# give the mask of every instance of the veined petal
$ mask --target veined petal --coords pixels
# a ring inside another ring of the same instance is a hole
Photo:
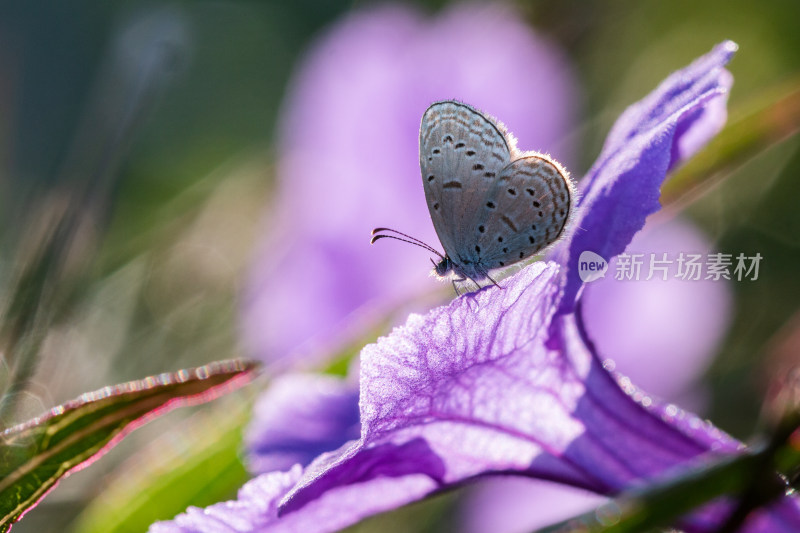
[[[558,268],[553,262],[532,265],[507,281],[503,289],[491,288],[457,300],[426,315],[410,317],[408,323],[362,351],[361,388],[362,439],[359,443],[313,462],[296,488],[289,494],[281,512],[291,512],[338,486],[360,483],[379,477],[401,477],[414,473],[426,474],[442,489],[486,473],[511,472],[565,483],[603,494],[614,494],[644,480],[652,479],[707,452],[732,453],[740,449],[739,443],[697,418],[671,406],[668,411],[659,411],[654,402],[625,381],[622,388],[593,355],[574,317],[558,317],[557,338],[547,339],[556,296]]]
[[[508,473],[555,481],[609,496],[680,471],[687,466],[700,464],[709,455],[740,453],[743,446],[708,423],[671,405],[662,405],[634,387],[628,380],[605,371],[576,315],[553,317],[559,290],[559,265],[550,262],[533,264],[505,282],[503,289],[492,287],[458,299],[423,316],[416,315],[361,353],[361,439],[319,457],[300,475],[298,467],[286,474],[267,474],[248,484],[235,502],[213,506],[204,511],[193,509],[172,522],[153,525],[152,533],[270,531],[332,532],[376,513],[410,503],[435,492],[449,489],[486,474]],[[800,525],[800,507],[795,498],[787,498],[754,514],[743,531],[795,532]],[[681,520],[680,526],[690,532],[711,533],[732,506],[718,501]]]
[[[602,153],[581,184],[582,196],[574,222],[571,240],[567,245],[565,290],[559,313],[571,312],[583,283],[578,274],[577,263],[581,252],[591,251],[601,256],[607,261],[623,251],[643,225],[647,216],[659,209],[660,188],[668,172],[680,159],[694,152],[724,124],[724,102],[732,78],[724,68],[736,49],[736,45],[728,40],[687,67],[672,74],[652,93],[626,110],[612,129]]]
[[[710,91],[714,92],[722,89],[723,94],[732,86],[732,77],[724,68],[738,48],[732,41],[726,41],[716,46],[707,54],[697,59],[686,67],[671,74],[653,91],[643,99],[627,108],[617,120],[608,135],[598,162],[606,161],[613,153],[625,148],[626,142],[647,131],[659,127],[677,113],[684,114],[687,107],[696,110],[687,117],[682,118],[681,136],[693,128],[705,126],[704,121],[708,118],[718,128],[722,126],[715,114],[721,110],[707,106],[696,106],[696,100]],[[685,156],[691,156],[694,150],[687,150],[681,153]],[[720,99],[724,111],[725,98]],[[703,116],[707,112],[711,112],[711,116]]]
[[[152,524],[148,533],[242,533],[246,532],[271,533],[327,533],[340,530],[364,518],[399,506],[422,497],[432,490],[433,482],[424,475],[410,475],[403,479],[379,478],[368,483],[341,487],[309,503],[301,512],[279,515],[276,508],[282,497],[293,485],[302,474],[299,465],[287,472],[278,472],[262,475],[246,484],[239,492],[237,500],[216,504],[204,509],[193,507],[173,520]]]

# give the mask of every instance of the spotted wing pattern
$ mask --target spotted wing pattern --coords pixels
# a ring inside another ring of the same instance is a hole
[[[561,236],[569,216],[573,195],[569,179],[560,165],[548,157],[541,154],[533,155],[529,154],[513,161],[501,171],[481,208],[481,214],[476,217],[477,226],[470,233],[475,243],[475,250],[480,256],[479,264],[485,270],[503,267],[528,258],[551,244]]]
[[[468,225],[473,220],[494,181],[511,159],[511,144],[507,139],[503,127],[470,106],[454,101],[446,101],[432,104],[423,115],[420,130],[420,164],[425,195],[434,227],[447,255],[458,264],[470,263],[477,260],[473,250],[475,244],[473,233]]]
[[[420,163],[425,194],[434,227],[447,255],[467,276],[476,280],[485,278],[490,270],[507,266],[536,254],[559,238],[564,231],[574,200],[573,186],[565,170],[550,157],[534,152],[520,153],[503,125],[468,105],[453,101],[434,103],[423,115],[420,131]]]

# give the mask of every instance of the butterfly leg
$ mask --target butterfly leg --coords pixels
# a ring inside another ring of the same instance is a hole
[[[473,292],[482,290],[482,286],[474,279],[470,277],[467,278],[474,284],[476,288]],[[466,281],[466,279],[465,279],[461,281]]]
[[[457,273],[460,277],[453,279],[452,284],[453,282],[453,287],[457,295],[457,296],[461,296],[462,294],[458,289],[457,283],[465,282],[468,278],[462,273]],[[475,281],[470,278],[468,279],[472,280],[473,282]]]
[[[457,281],[464,281],[463,279],[455,280],[456,279],[452,280],[452,284],[455,292],[457,296],[461,296],[461,294],[458,289],[457,286]]]
[[[502,289],[503,287],[498,284],[488,273],[486,270],[481,269],[480,272],[488,279],[497,287]]]

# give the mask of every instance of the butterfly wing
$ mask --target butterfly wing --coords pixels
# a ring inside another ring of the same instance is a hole
[[[502,125],[468,105],[453,101],[445,101],[432,104],[423,115],[420,130],[420,164],[425,195],[435,230],[446,253],[452,260],[461,265],[476,263],[478,258],[475,235],[480,225],[477,217],[480,207],[486,202],[487,194],[503,168],[510,163],[513,144]]]
[[[556,162],[546,155],[529,152],[518,158],[502,169],[491,190],[487,194],[487,202],[482,208],[483,232],[476,235],[477,246],[482,250],[480,266],[487,270],[507,266],[536,254],[557,240],[562,234],[570,213],[574,196],[573,186],[565,170]]]

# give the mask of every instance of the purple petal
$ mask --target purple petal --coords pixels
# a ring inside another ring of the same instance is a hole
[[[249,531],[259,531],[277,521],[277,508],[281,499],[300,477],[303,469],[297,466],[288,472],[276,472],[260,476],[244,485],[239,491],[237,500],[216,504],[204,509],[191,507],[184,513],[177,516],[174,520],[155,523],[147,530],[151,533],[229,533]]]
[[[467,533],[528,533],[594,509],[605,502],[607,498],[573,488],[517,476],[496,476],[477,482],[460,506],[460,531]]]
[[[368,485],[374,480],[424,474],[440,491],[488,473],[512,472],[542,479],[553,480],[605,494],[614,494],[675,472],[679,467],[698,463],[706,454],[729,454],[741,451],[743,446],[704,421],[671,405],[660,405],[621,377],[618,384],[592,353],[581,328],[569,317],[559,317],[557,342],[544,342],[557,284],[557,266],[536,263],[508,281],[503,289],[491,288],[453,302],[424,316],[411,316],[407,324],[362,351],[362,441],[326,456],[311,464],[297,486],[287,496],[280,510],[288,516],[299,512],[322,495],[353,485]],[[681,520],[686,531],[711,532],[731,506],[720,503]],[[776,505],[798,526],[798,502],[794,499]],[[778,511],[761,518],[776,527],[781,520]],[[792,531],[787,525],[774,531]]]
[[[608,160],[614,153],[625,149],[625,145],[635,138],[652,130],[663,128],[664,124],[675,119],[676,114],[681,116],[675,136],[675,143],[682,146],[677,153],[680,157],[675,163],[692,155],[724,125],[726,117],[726,95],[732,84],[732,76],[722,67],[730,61],[738,46],[731,41],[725,41],[686,67],[670,75],[657,88],[644,98],[626,109],[617,120],[608,135],[598,162]],[[723,95],[714,99],[715,105],[698,105],[697,99],[707,100],[711,94]],[[681,137],[691,133],[692,142],[686,144]],[[694,128],[699,128],[699,132],[694,132]]]
[[[626,254],[644,254],[640,280],[615,280],[617,261],[612,258],[605,278],[587,284],[581,299],[583,317],[589,336],[594,340],[600,358],[613,360],[616,369],[627,376],[642,389],[669,401],[684,400],[696,379],[707,367],[729,325],[732,296],[725,280],[684,280],[676,278],[679,254],[700,254],[704,257],[712,250],[706,239],[689,223],[676,219],[661,223],[651,218],[626,249]],[[656,269],[648,281],[651,252],[660,261],[665,253],[670,263],[666,281]]]
[[[284,509],[296,509],[335,486],[368,480],[373,475],[400,476],[409,474],[409,465],[447,486],[481,474],[512,471],[555,481],[610,495],[645,479],[652,478],[713,448],[731,453],[740,445],[708,425],[674,407],[662,414],[667,420],[654,416],[633,400],[652,406],[654,402],[627,383],[624,393],[586,347],[571,317],[561,319],[557,349],[546,348],[547,327],[557,293],[557,266],[536,263],[508,281],[502,290],[485,290],[422,316],[412,316],[406,325],[362,351],[361,384],[362,439],[359,444],[311,465]],[[398,462],[397,449],[413,445],[416,456]]]
[[[252,473],[263,473],[285,470],[297,463],[305,466],[320,454],[337,449],[349,440],[359,439],[360,427],[358,400],[358,386],[333,376],[313,375],[287,375],[277,379],[259,399],[254,409],[254,416],[247,431],[248,466]]]
[[[277,509],[282,498],[301,475],[301,470],[298,466],[286,473],[278,472],[263,475],[247,483],[239,492],[238,500],[216,504],[204,509],[193,507],[173,520],[153,524],[149,529],[149,533],[242,533],[247,532],[270,533],[325,533],[338,531],[368,516],[392,509],[430,493],[435,484],[428,478],[421,475],[411,475],[402,479],[378,478],[368,483],[343,487],[322,496],[304,507],[302,511],[280,516]]]
[[[586,327],[606,365],[605,355],[612,354],[615,368],[645,390],[669,401],[686,400],[686,392],[699,373],[703,371],[728,323],[730,291],[723,282],[651,279],[634,282],[623,282],[612,279],[616,261],[612,260],[607,278],[589,284],[582,298]],[[275,381],[257,404],[247,439],[251,472],[260,473],[289,468],[295,463],[306,465],[319,454],[337,449],[347,441],[359,438],[358,387],[332,376],[292,375]],[[538,482],[525,478],[506,476],[480,482],[463,507],[470,531],[495,531],[530,531],[576,514],[602,502],[604,498],[571,488]],[[711,250],[707,241],[688,223],[676,219],[658,224],[651,220],[626,249],[627,253],[667,252],[671,258],[681,252],[705,254]]]
[[[225,531],[219,521],[234,523],[237,531],[266,531],[301,528],[305,531],[333,531],[371,514],[401,505],[486,474],[510,473],[559,482],[610,495],[677,472],[688,464],[698,464],[705,456],[738,453],[743,446],[702,420],[671,405],[660,405],[620,376],[618,381],[601,366],[582,328],[571,315],[559,317],[555,328],[548,328],[558,293],[558,264],[538,262],[506,281],[503,290],[493,287],[458,299],[423,316],[412,315],[406,324],[361,352],[361,440],[319,457],[301,475],[283,483],[279,492],[268,474],[262,491],[258,480],[245,488],[238,501],[183,515],[160,531]],[[797,499],[786,499],[756,516],[777,532],[797,530],[800,524]],[[731,506],[719,503],[681,521],[687,531],[709,533]],[[548,343],[548,331],[556,331],[557,337]],[[259,494],[255,501],[246,490]],[[274,502],[280,498],[276,516]]]
[[[371,228],[390,225],[438,247],[424,198],[418,163],[419,118],[431,102],[448,98],[459,98],[502,118],[519,139],[521,148],[547,151],[566,164],[573,157],[568,135],[573,131],[577,85],[560,51],[537,36],[508,6],[459,4],[430,19],[408,6],[392,5],[352,14],[336,25],[315,45],[290,85],[279,140],[278,189],[274,212],[265,221],[265,239],[255,257],[242,304],[242,329],[246,350],[254,357],[271,362],[285,357],[291,363],[345,343],[370,311],[387,309],[423,290],[433,289],[427,254],[396,242],[369,246]],[[279,239],[278,231],[288,227],[292,232]]]
[[[731,82],[731,76],[723,68],[735,51],[736,45],[729,41],[721,44],[686,68],[672,74],[652,93],[623,114],[612,129],[601,155],[582,182],[583,196],[573,225],[574,231],[569,246],[564,297],[560,305],[561,314],[573,310],[578,293],[582,286],[576,266],[580,253],[590,250],[608,260],[621,253],[644,224],[646,217],[659,209],[660,187],[669,169],[683,157],[698,149],[721,125],[723,99]]]

